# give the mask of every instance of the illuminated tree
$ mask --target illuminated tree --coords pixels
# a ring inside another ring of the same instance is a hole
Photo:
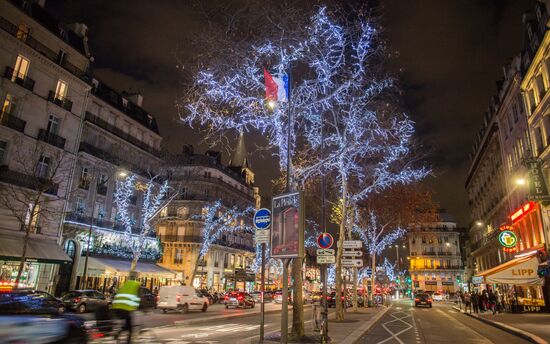
[[[118,215],[124,227],[124,240],[126,245],[129,245],[132,252],[132,260],[130,270],[130,274],[134,274],[137,264],[142,252],[146,238],[154,233],[154,226],[152,226],[152,221],[158,214],[161,208],[166,206],[164,200],[169,189],[168,181],[164,181],[160,186],[155,182],[156,176],[144,183],[139,182],[135,175],[131,175],[120,181],[117,181],[117,186],[114,198],[117,209]],[[136,196],[138,191],[142,193],[143,197],[142,205],[140,210],[139,223],[136,224],[130,212],[131,203],[131,199]],[[135,234],[134,228],[138,228]]]

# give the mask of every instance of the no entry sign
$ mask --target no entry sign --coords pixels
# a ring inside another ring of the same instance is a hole
[[[331,234],[327,233],[323,233],[319,235],[317,239],[317,243],[319,248],[327,249],[332,247],[334,240]]]

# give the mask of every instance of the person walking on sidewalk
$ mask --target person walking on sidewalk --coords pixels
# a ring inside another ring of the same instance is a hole
[[[489,309],[492,310],[493,315],[496,313],[497,309],[497,300],[496,296],[491,289],[488,294],[488,299]]]
[[[502,305],[502,296],[499,291],[498,289],[495,290],[496,306],[496,311],[500,313],[501,313]]]
[[[481,300],[480,295],[476,292],[478,291],[474,291],[472,295],[471,300],[473,307],[473,312],[477,314],[479,314],[479,307]]]
[[[464,295],[464,300],[465,310],[463,311],[471,313],[472,312],[471,305],[471,296],[469,292],[466,292]]]

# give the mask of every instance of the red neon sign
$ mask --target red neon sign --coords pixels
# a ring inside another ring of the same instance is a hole
[[[535,202],[528,202],[514,212],[511,216],[512,223],[515,223],[522,219],[524,216],[531,212],[535,210],[536,204],[535,206]]]

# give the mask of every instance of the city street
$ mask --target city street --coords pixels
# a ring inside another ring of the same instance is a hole
[[[434,303],[433,308],[415,308],[412,300],[399,300],[390,310],[371,330],[362,337],[359,343],[378,344],[427,344],[450,343],[473,343],[477,344],[496,343],[517,344],[528,343],[527,341],[474,319],[459,313],[452,308],[452,304]]]

